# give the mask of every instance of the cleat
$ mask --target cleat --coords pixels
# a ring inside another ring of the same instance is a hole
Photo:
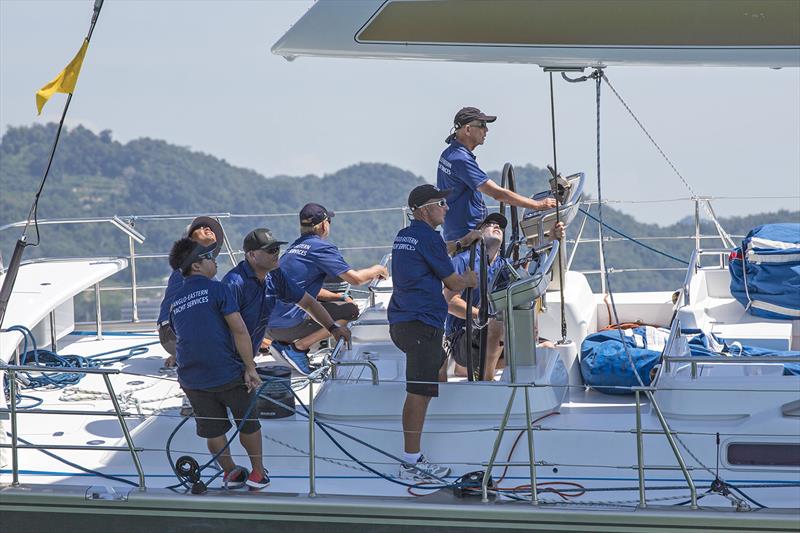
[[[429,462],[425,456],[421,455],[416,464],[412,465],[405,463],[400,463],[400,478],[405,479],[409,479],[417,481],[426,481],[437,480],[437,478],[442,478],[450,474],[451,468]]]

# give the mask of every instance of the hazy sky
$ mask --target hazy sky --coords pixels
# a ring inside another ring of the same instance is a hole
[[[110,129],[119,142],[147,136],[204,152],[267,175],[327,174],[357,162],[386,162],[434,180],[437,159],[457,108],[471,104],[500,117],[491,127],[486,144],[475,151],[484,170],[500,169],[505,161],[543,166],[552,160],[547,74],[536,66],[302,58],[290,63],[268,52],[271,46],[312,4],[308,1],[195,2],[106,0],[91,43],[69,114],[70,125],[80,123],[96,131]],[[800,69],[684,68],[608,68],[607,75],[698,193],[718,197],[783,196],[782,200],[717,200],[714,207],[721,216],[800,206]],[[56,95],[37,119],[34,92],[58,73],[77,51],[88,28],[93,2],[89,0],[48,2],[0,0],[0,128],[58,120],[66,96]],[[603,111],[603,191],[606,198],[633,200],[672,199],[690,195],[604,86]],[[566,173],[583,170],[595,181],[594,84],[568,84],[557,78],[556,91],[559,169]],[[692,212],[689,203],[633,204],[623,209],[648,222],[672,222]]]

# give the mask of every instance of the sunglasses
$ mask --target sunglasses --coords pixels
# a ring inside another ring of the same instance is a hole
[[[214,250],[212,250],[199,254],[197,256],[199,260],[203,260],[207,259],[216,262],[216,259],[214,255]]]
[[[263,249],[265,253],[270,254],[268,255],[273,255],[277,254],[280,250],[280,245],[275,245],[267,248]]]
[[[445,199],[438,199],[440,200],[429,202],[419,206],[419,208],[420,208],[431,205],[436,205],[440,207],[444,207],[448,204],[447,203]]]
[[[487,127],[487,123],[484,121],[479,121],[481,122],[468,124],[468,126],[470,126],[476,128],[486,129]]]

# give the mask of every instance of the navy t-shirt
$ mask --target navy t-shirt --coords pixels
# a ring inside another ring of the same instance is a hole
[[[503,264],[503,258],[499,254],[489,266],[487,274],[488,288],[491,289],[495,279],[498,275],[507,276],[502,268]],[[452,258],[452,262],[455,272],[459,274],[466,272],[469,262],[470,251],[466,250],[458,254]],[[445,333],[449,335],[465,326],[465,320],[448,313],[445,323]],[[480,285],[472,289],[472,306],[475,307],[479,306],[481,299]],[[473,269],[477,274],[480,270],[480,251],[476,253]],[[462,299],[466,300],[466,290],[461,293]]]
[[[443,328],[447,312],[447,304],[442,293],[442,280],[452,274],[454,270],[446,249],[445,243],[438,232],[425,222],[413,220],[408,228],[401,229],[394,240],[392,252],[392,270],[393,292],[388,308],[388,319],[391,324],[412,321],[420,321],[436,328]]]
[[[313,233],[309,233],[302,236],[292,243],[280,259],[280,268],[306,292],[316,299],[324,283],[326,276],[336,277],[351,269],[336,246],[330,243]],[[307,315],[302,308],[292,304],[278,301],[269,318],[270,329],[288,328],[298,325],[306,319]]]
[[[296,283],[285,275],[284,271],[280,268],[268,273],[265,283],[258,279],[254,271],[247,261],[243,260],[223,277],[223,283],[228,286],[246,325],[253,345],[255,355],[264,336],[268,323],[272,328],[270,317],[276,305],[281,304],[293,306],[302,299],[305,293]]]
[[[480,169],[476,161],[476,156],[461,143],[455,140],[442,152],[439,160],[437,172],[437,187],[442,190],[447,189],[454,189],[446,199],[449,208],[442,227],[444,240],[451,241],[459,239],[463,237],[487,216],[488,212],[481,192],[477,189],[489,180],[488,176]]]
[[[178,380],[181,386],[190,389],[206,389],[229,383],[242,375],[243,364],[235,348],[233,338],[224,317],[238,311],[238,307],[228,288],[220,282],[201,275],[193,275],[186,278],[176,293],[170,309],[170,324],[177,336],[176,355]]]
[[[160,310],[156,325],[160,326],[169,320],[170,314],[170,308],[176,292],[183,285],[183,277],[179,270],[175,269],[172,272],[168,280],[163,299],[160,306]]]

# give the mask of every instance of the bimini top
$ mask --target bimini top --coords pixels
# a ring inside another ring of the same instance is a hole
[[[541,0],[526,2],[509,0],[319,0],[272,48],[272,52],[291,60],[298,56],[314,56],[392,59],[419,59],[476,62],[526,63],[549,67],[591,67],[613,65],[654,65],[800,67],[800,2],[795,0],[662,0],[657,2],[624,0]]]

